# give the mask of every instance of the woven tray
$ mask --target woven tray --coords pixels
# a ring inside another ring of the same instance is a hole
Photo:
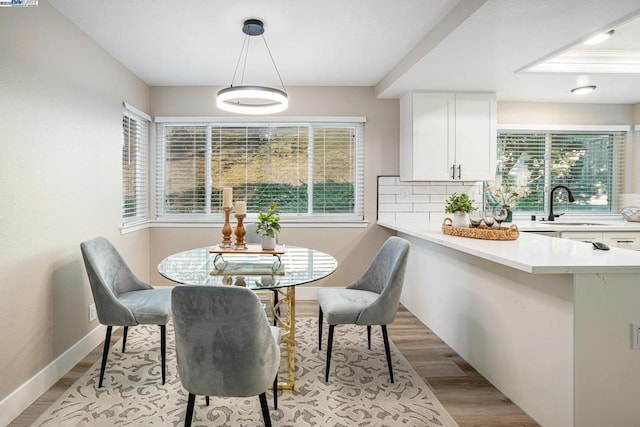
[[[442,227],[443,234],[464,237],[489,240],[516,240],[519,236],[519,232],[516,225],[512,224],[508,227],[494,227],[488,228],[483,224],[477,228],[473,228],[470,224],[469,227],[453,227],[451,218],[445,218]]]

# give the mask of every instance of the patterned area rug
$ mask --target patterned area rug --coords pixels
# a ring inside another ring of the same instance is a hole
[[[274,426],[434,426],[453,427],[457,425],[432,392],[391,342],[395,384],[390,384],[380,328],[372,328],[372,350],[366,348],[366,328],[352,325],[336,326],[329,384],[324,382],[325,351],[327,333],[325,324],[323,351],[318,352],[317,319],[303,318],[297,320],[296,384],[294,391],[279,391],[278,410],[273,410],[272,391],[266,392]],[[167,327],[167,383],[161,384],[159,341],[160,332],[158,326],[138,326],[129,329],[126,354],[121,353],[121,341],[111,348],[102,389],[97,388],[100,365],[99,360],[33,424],[39,426],[92,426],[139,425],[172,426],[183,425],[187,402],[187,394],[180,384],[176,368],[172,324]],[[210,406],[205,406],[205,397],[196,397],[193,426],[263,426],[259,399],[255,398],[226,398],[212,397]]]

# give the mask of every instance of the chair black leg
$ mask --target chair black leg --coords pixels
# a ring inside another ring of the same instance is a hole
[[[278,291],[274,289],[273,291],[274,295],[274,307],[278,305],[279,301],[279,298]],[[281,313],[280,308],[281,307],[276,308],[275,312],[275,314],[276,312],[279,317]],[[277,326],[277,320],[275,316],[274,317],[273,322],[274,326]]]
[[[325,376],[325,382],[328,382],[330,367],[330,363],[332,348],[332,346],[334,330],[335,325],[329,325],[329,333],[327,349],[326,365]]]
[[[391,359],[389,342],[388,337],[386,325],[381,325],[383,335],[385,350],[388,366],[391,382],[392,383],[394,383],[394,379]]]
[[[102,359],[100,375],[98,388],[102,387],[106,364],[109,348],[112,330],[112,326],[107,326],[106,336],[103,351],[103,355]]]
[[[274,409],[277,410],[278,389],[278,375],[276,374],[273,385],[273,395],[274,405]]]
[[[262,392],[259,396],[263,417],[264,423],[266,427],[271,427],[271,421],[267,403],[266,393]]]
[[[210,396],[206,396],[205,398],[206,404],[206,406],[209,406],[210,402]]]
[[[126,343],[128,331],[128,326],[124,326],[123,335],[122,352],[123,353],[125,353]]]
[[[161,365],[162,373],[162,382],[163,386],[165,384],[166,366],[166,325],[160,325],[161,331],[161,361],[162,367]]]
[[[319,350],[321,350],[322,335],[323,323],[323,312],[321,306],[319,309],[318,321],[318,325],[319,329],[318,328],[319,338]]]
[[[188,400],[187,411],[185,417],[185,422],[184,426],[186,427],[190,427],[191,426],[194,408],[195,402],[195,395],[191,393],[190,392],[188,396]]]
[[[367,325],[367,332],[368,348],[370,351],[371,347],[371,325]]]

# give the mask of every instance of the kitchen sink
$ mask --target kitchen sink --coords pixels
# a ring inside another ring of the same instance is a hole
[[[543,223],[550,225],[567,226],[606,226],[607,224],[598,223],[584,222],[575,222],[553,221],[547,221]]]

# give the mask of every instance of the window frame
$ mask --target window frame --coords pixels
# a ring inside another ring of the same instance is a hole
[[[293,126],[334,125],[352,125],[360,126],[356,137],[354,173],[355,191],[354,201],[355,205],[354,209],[355,213],[325,214],[316,215],[310,214],[281,213],[281,222],[301,226],[366,226],[364,200],[364,167],[365,129],[366,117],[358,116],[303,116],[270,118],[225,117],[156,116],[154,120],[153,130],[155,137],[152,169],[154,176],[151,182],[154,201],[152,205],[154,226],[189,226],[193,224],[213,223],[217,224],[222,223],[223,217],[222,212],[217,212],[193,214],[169,214],[161,212],[164,198],[165,139],[161,133],[165,125],[176,126],[218,126],[222,125],[249,126],[289,125]],[[258,212],[247,212],[247,219],[251,221],[256,219]]]
[[[555,124],[551,125],[539,124],[499,124],[497,128],[497,134],[508,132],[518,133],[519,132],[546,133],[548,139],[551,134],[556,133],[620,133],[624,133],[623,140],[624,146],[620,148],[622,155],[618,160],[614,159],[612,166],[614,171],[612,174],[612,179],[615,189],[611,206],[611,210],[607,212],[567,212],[566,215],[574,217],[589,216],[596,216],[600,217],[613,216],[617,214],[621,208],[623,194],[628,184],[626,181],[625,171],[629,167],[626,161],[629,157],[631,146],[631,126],[627,125],[561,125]],[[518,215],[543,214],[548,212],[549,200],[548,190],[544,192],[543,207],[544,212],[523,211],[517,212],[517,204],[513,215]],[[545,175],[545,188],[550,178]],[[486,194],[486,187],[487,183],[485,181],[483,194]],[[545,158],[549,154],[545,152]],[[486,199],[484,204],[486,207]]]
[[[146,113],[126,102],[122,103],[122,149],[124,150],[126,144],[131,142],[125,140],[125,136],[124,121],[126,116],[131,121],[137,122],[144,127],[139,155],[136,155],[135,162],[135,177],[141,181],[140,183],[134,183],[134,192],[136,203],[134,214],[130,216],[125,216],[125,194],[124,190],[125,182],[125,176],[124,153],[122,153],[121,164],[122,170],[121,177],[122,181],[121,210],[121,228],[125,229],[139,226],[149,221],[150,215],[149,191],[150,189],[150,172],[149,151],[151,138],[152,118]]]

